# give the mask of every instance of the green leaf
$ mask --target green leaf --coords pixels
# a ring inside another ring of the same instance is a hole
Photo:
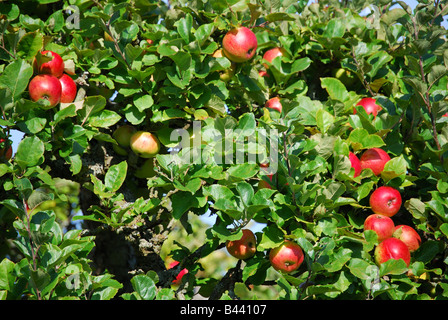
[[[119,163],[119,164],[111,166],[107,172],[105,176],[105,187],[110,191],[114,192],[118,190],[122,185],[124,182],[126,178],[128,166],[127,161],[123,161]]]
[[[12,291],[14,289],[15,277],[13,272],[14,272],[15,265],[13,262],[6,258],[4,258],[0,264],[0,290]]]
[[[367,130],[363,128],[355,128],[350,134],[348,140],[352,146],[355,151],[357,150],[373,148],[378,148],[385,145],[385,144],[381,137],[375,134],[369,134]]]
[[[381,173],[381,177],[385,180],[383,181],[387,182],[400,176],[403,181],[407,172],[407,163],[403,156],[404,155],[401,155],[397,157],[394,157],[386,163],[382,172]]]
[[[16,152],[15,160],[22,168],[35,166],[43,163],[44,159],[44,155],[45,147],[43,142],[36,136],[32,136],[30,137],[25,137],[20,143],[17,149],[17,154]]]
[[[96,113],[89,117],[88,122],[92,127],[108,128],[114,125],[119,121],[121,120],[121,116],[115,112],[111,110],[103,110],[97,113]]]
[[[322,133],[326,133],[330,126],[334,124],[335,119],[333,115],[326,111],[320,108],[317,112],[316,117],[316,121],[317,125]]]
[[[252,203],[252,199],[254,195],[254,191],[252,187],[249,183],[242,181],[244,182],[239,182],[236,187],[236,189],[238,192],[243,202],[246,207],[250,205]]]
[[[283,231],[276,225],[268,225],[268,226],[264,228],[264,231],[262,237],[258,246],[257,245],[257,250],[260,251],[268,249],[276,248],[277,247],[284,242],[284,237],[285,235]]]
[[[380,276],[389,275],[399,275],[404,273],[408,271],[408,268],[404,260],[402,259],[397,260],[393,259],[389,259],[380,265]]]
[[[254,177],[258,172],[258,164],[245,163],[243,164],[239,164],[231,166],[227,171],[231,176],[241,179],[245,180]]]
[[[138,293],[139,297],[144,300],[152,300],[156,297],[157,291],[157,289],[153,279],[145,275],[135,275],[131,280],[131,282],[132,286],[136,293]]]
[[[190,43],[192,39],[192,35],[193,17],[189,14],[186,15],[186,16],[175,23],[175,25],[177,28],[178,33],[179,33],[186,44]]]
[[[30,79],[33,74],[33,69],[31,65],[24,60],[18,59],[13,62],[7,66],[0,77],[0,88],[6,88],[10,90],[15,101],[27,87]]]
[[[323,37],[330,38],[341,38],[344,36],[345,32],[345,23],[340,19],[333,19],[329,21],[328,21],[325,28],[323,35]]]
[[[17,47],[17,55],[21,58],[25,60],[31,59],[36,56],[39,51],[43,48],[43,35],[38,31],[34,32],[30,32],[25,34],[20,40]]]
[[[342,102],[346,101],[349,97],[347,89],[341,81],[335,78],[329,78],[321,78],[321,84],[322,88],[326,89],[326,90],[331,98]]]

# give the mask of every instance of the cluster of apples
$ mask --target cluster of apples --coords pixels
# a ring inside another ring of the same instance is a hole
[[[376,263],[379,265],[390,259],[398,260],[403,259],[409,267],[411,257],[411,253],[417,250],[421,243],[421,238],[413,227],[406,225],[395,225],[392,217],[400,210],[402,203],[402,198],[400,192],[395,188],[388,186],[379,186],[370,196],[369,203],[373,213],[366,218],[364,222],[364,230],[372,230],[377,234],[379,244],[375,249],[374,255]],[[383,170],[386,163],[390,160],[390,156],[383,150],[379,148],[373,148],[365,151],[359,160],[355,154],[350,152],[350,159],[352,166],[355,170],[355,176],[358,176],[363,169],[370,168],[375,175],[380,175]]]
[[[304,260],[304,255],[300,246],[292,240],[285,240],[281,245],[269,251],[269,259],[271,264],[274,269],[285,273],[289,273],[298,269]],[[242,229],[243,234],[240,239],[226,242],[226,249],[230,255],[238,259],[245,260],[254,256],[256,252],[256,238],[253,232],[248,229]]]
[[[248,27],[236,27],[226,33],[222,41],[222,49],[217,50],[213,55],[213,57],[227,57],[232,62],[230,70],[221,73],[220,78],[224,81],[229,81],[231,77],[235,74],[236,65],[234,64],[245,62],[251,60],[255,54],[258,46],[258,42],[255,34]],[[284,48],[276,47],[268,50],[264,53],[263,58],[265,61],[272,62],[275,57],[284,55],[285,51]],[[282,105],[279,97],[274,97],[265,102],[265,107],[275,110],[281,113],[282,109]],[[269,76],[267,70],[269,67],[265,62],[264,64],[265,70],[260,70],[259,75],[262,76]]]
[[[379,265],[390,259],[398,260],[403,259],[408,267],[411,259],[411,253],[415,252],[420,247],[421,241],[421,237],[413,227],[406,225],[395,225],[392,218],[400,209],[402,202],[400,192],[395,188],[387,186],[382,186],[373,191],[369,199],[370,207],[374,213],[368,216],[364,222],[364,230],[372,230],[378,235],[378,245],[375,249],[374,254],[375,262]]]
[[[41,55],[52,59],[51,60],[41,63],[36,59],[34,61],[34,65],[37,75],[30,81],[28,89],[31,100],[36,101],[43,99],[47,100],[49,102],[46,108],[49,109],[60,103],[70,103],[74,101],[77,91],[77,87],[75,82],[68,74],[64,73],[65,67],[64,62],[60,55],[52,51],[47,50],[41,52]]]

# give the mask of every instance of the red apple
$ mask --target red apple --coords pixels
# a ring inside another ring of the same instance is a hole
[[[2,138],[0,138],[0,160],[4,160],[8,161],[11,159],[12,155],[12,148],[10,144],[6,139]]]
[[[389,217],[383,215],[377,214],[371,214],[365,219],[364,224],[364,230],[371,230],[375,231],[378,237],[378,242],[381,242],[388,238],[392,237],[395,230],[395,226],[393,220]]]
[[[362,155],[360,159],[361,164],[361,168],[364,169],[370,168],[375,175],[380,175],[383,170],[386,163],[390,160],[390,156],[383,150],[379,148],[372,148],[365,151]]]
[[[302,263],[304,259],[304,255],[302,250],[300,246],[296,243],[288,240],[285,240],[283,244],[276,248],[270,250],[269,255],[269,259],[271,264],[275,270],[284,272],[288,273],[294,271],[298,269]]]
[[[420,246],[421,242],[421,238],[420,236],[415,229],[409,226],[405,225],[399,225],[395,227],[395,231],[394,232],[393,237],[399,239],[405,243],[411,253],[417,250]]]
[[[274,59],[275,58],[279,56],[283,56],[285,51],[284,50],[283,48],[276,47],[266,51],[263,56],[263,59],[269,62],[272,62]],[[267,69],[270,67],[266,64],[263,64],[266,69]]]
[[[402,259],[404,260],[407,266],[409,266],[411,258],[410,252],[406,244],[402,241],[396,238],[392,237],[387,239],[382,242],[376,247],[374,252],[375,262],[379,265],[389,260],[389,259],[393,259],[397,260]]]
[[[181,283],[182,279],[183,276],[188,273],[188,270],[185,268],[181,270],[176,277],[172,282],[172,284],[177,285],[178,285]],[[177,261],[173,261],[169,264],[168,269],[169,269],[173,268],[179,264],[179,262]]]
[[[355,177],[359,176],[362,170],[360,161],[358,157],[352,152],[349,152],[349,158],[351,163],[351,167],[354,168],[355,171],[354,176]]]
[[[223,51],[226,57],[230,60],[237,63],[244,62],[248,61],[255,55],[258,44],[257,39],[254,33],[249,29],[245,27],[239,27],[231,30],[227,32],[222,41]]]
[[[52,108],[60,102],[61,97],[62,87],[60,82],[58,78],[54,76],[46,74],[36,75],[30,82],[28,88],[30,97],[33,101],[37,101],[41,99],[47,99],[50,103],[48,108]]]
[[[369,201],[372,211],[378,214],[381,214],[390,217],[394,216],[400,209],[402,204],[402,200],[400,192],[396,189],[392,187],[388,186],[382,186],[373,191],[370,197]]]
[[[49,74],[58,77],[62,76],[62,75],[64,71],[64,62],[60,55],[52,51],[42,51],[41,54],[49,56],[48,55],[52,56],[52,60],[42,63],[38,68],[38,72],[42,74]]]
[[[128,153],[128,149],[130,146],[130,141],[131,137],[136,131],[136,130],[133,126],[129,125],[124,125],[119,127],[113,132],[112,137],[117,141],[118,145],[113,144],[113,148],[118,154],[123,155],[127,155]]]
[[[276,110],[281,113],[282,111],[282,105],[279,97],[275,97],[270,99],[265,103],[265,107],[268,108],[275,110]]]
[[[65,74],[63,74],[59,79],[61,86],[62,89],[60,102],[63,103],[69,103],[73,102],[76,96],[77,91],[77,87],[75,82],[74,81],[69,75]]]
[[[247,259],[255,255],[256,251],[256,240],[255,236],[251,230],[247,229],[242,229],[243,235],[239,240],[227,241],[226,244],[226,248],[229,254],[238,259],[243,259],[241,260]]]
[[[363,98],[355,105],[358,106],[362,106],[365,110],[367,114],[372,114],[376,117],[378,113],[378,112],[382,110],[382,107],[377,104],[375,99],[373,98]],[[356,114],[356,109],[354,109],[354,114]]]
[[[160,143],[157,137],[153,134],[149,132],[143,131],[137,131],[131,136],[130,141],[130,147],[134,153],[138,155],[143,158],[151,158],[158,154],[160,147]]]

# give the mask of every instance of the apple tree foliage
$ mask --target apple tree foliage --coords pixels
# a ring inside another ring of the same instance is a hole
[[[317,2],[281,0],[209,0],[132,1],[108,0],[20,0],[0,3],[0,122],[2,134],[10,136],[14,129],[24,134],[11,160],[0,162],[0,298],[10,299],[190,299],[198,295],[212,299],[238,298],[238,288],[245,288],[245,297],[287,299],[442,299],[448,298],[448,132],[447,101],[448,33],[442,22],[448,11],[447,0],[421,1],[413,11],[404,1],[377,0],[349,1],[322,0]],[[422,237],[422,245],[413,255],[408,269],[402,260],[390,260],[378,267],[373,259],[377,236],[363,230],[364,219],[371,213],[368,200],[372,190],[383,185],[397,187],[403,198],[403,205],[393,222],[413,226]],[[40,103],[31,101],[26,87],[34,74],[33,59],[44,49],[59,53],[75,77],[79,92],[75,102],[45,110]],[[125,156],[115,153],[112,132],[123,123],[157,134],[163,148],[153,160],[155,176],[140,179],[134,175],[144,160],[130,152]],[[227,31],[238,24],[251,28],[258,38],[257,54],[250,61],[236,64],[235,74],[226,82],[219,75],[233,66],[226,57],[213,57]],[[205,272],[207,257],[223,250],[225,242],[237,238],[255,222],[262,226],[257,233],[257,255],[235,263],[218,275]],[[289,274],[273,271],[267,253],[287,239],[296,241],[304,250],[305,260],[298,270]],[[348,155],[350,150],[358,155],[372,147],[381,147],[392,157],[379,177],[367,169],[354,179]],[[199,138],[201,158],[199,162],[184,161],[189,147],[176,154],[178,139],[172,140],[173,130],[185,128],[191,135],[198,122],[202,133]],[[201,242],[191,246],[186,237],[177,237],[168,255],[181,263],[169,270],[160,252],[176,224],[188,235],[200,235]],[[258,168],[273,149],[279,164],[271,182]],[[362,97],[374,97],[383,109],[376,118],[355,105]],[[266,152],[258,152],[249,138],[262,129],[278,134],[268,135]],[[216,161],[220,157],[237,157],[230,147],[260,156],[256,162]],[[285,54],[270,62],[262,61],[263,52],[274,47],[283,47]],[[275,95],[281,98],[283,113],[262,108],[267,100]],[[189,270],[178,287],[170,285],[182,268]],[[211,217],[213,224],[197,223],[197,217]],[[271,183],[272,188],[258,188],[261,179]],[[267,147],[276,143],[277,149]]]

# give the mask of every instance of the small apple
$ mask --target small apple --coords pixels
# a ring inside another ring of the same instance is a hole
[[[131,136],[130,141],[130,147],[132,151],[138,155],[143,158],[149,158],[153,157],[159,153],[160,147],[160,143],[157,137],[153,134],[149,132],[143,131],[137,131]]]
[[[181,283],[182,279],[183,276],[188,273],[188,270],[185,268],[181,270],[176,277],[172,282],[173,285],[178,285]],[[171,269],[178,265],[180,263],[177,261],[173,261],[169,264],[168,269]]]
[[[156,173],[154,170],[154,164],[153,159],[146,159],[140,167],[136,170],[134,174],[137,178],[141,178],[143,179],[152,177],[156,175]]]
[[[366,150],[362,155],[360,159],[361,164],[361,168],[364,169],[370,168],[376,176],[380,175],[383,170],[386,163],[390,160],[390,156],[383,150],[379,148],[372,148]]]
[[[363,98],[355,105],[358,106],[362,106],[365,110],[367,114],[372,114],[376,117],[378,113],[378,112],[382,110],[382,107],[377,104],[375,99],[373,98]],[[356,109],[354,109],[354,114],[356,114]]]
[[[133,126],[129,125],[126,124],[119,127],[115,130],[112,136],[117,142],[120,146],[125,147],[129,147],[130,145],[130,141],[131,137],[136,131],[136,130]]]
[[[365,219],[364,224],[364,230],[370,230],[375,231],[378,237],[378,242],[381,242],[388,238],[392,237],[395,230],[395,226],[393,220],[389,217],[379,214],[371,214]]]
[[[117,141],[118,145],[113,144],[113,147],[116,152],[121,155],[127,155],[128,153],[128,149],[130,146],[130,141],[131,137],[136,131],[136,130],[133,126],[129,125],[123,125],[119,127],[113,132],[112,137]]]
[[[69,75],[65,74],[63,74],[59,79],[61,86],[62,91],[61,92],[61,97],[60,102],[63,103],[69,103],[73,102],[76,96],[77,91],[77,87],[75,82],[74,81]]]
[[[240,63],[245,62],[251,59],[255,55],[258,44],[257,39],[254,33],[249,29],[245,27],[239,27],[231,30],[227,32],[222,41],[223,52],[228,59],[234,62]]]
[[[395,227],[395,231],[394,232],[393,237],[399,239],[405,243],[411,253],[416,251],[420,246],[421,242],[421,238],[420,236],[415,229],[409,226],[405,225],[399,225]]]
[[[354,84],[355,80],[356,79],[354,74],[351,72],[343,68],[337,68],[339,69],[334,69],[333,74],[333,76],[339,80],[346,86],[350,86]]]
[[[406,244],[402,241],[396,238],[392,237],[387,239],[382,242],[376,247],[374,252],[375,262],[379,265],[389,260],[389,259],[393,259],[397,260],[402,259],[404,260],[407,266],[409,266],[411,258],[410,252]]]
[[[38,68],[38,72],[42,74],[49,74],[58,77],[62,76],[62,75],[64,71],[64,62],[60,55],[52,51],[46,50],[47,51],[42,51],[41,54],[44,55],[51,56],[52,60],[42,63]]]
[[[298,269],[302,263],[304,259],[304,255],[302,250],[300,246],[296,243],[289,240],[285,240],[283,244],[276,248],[270,250],[269,255],[269,259],[271,264],[275,270],[284,272],[288,273],[294,271]]]
[[[369,201],[372,211],[378,214],[381,214],[390,217],[394,216],[400,209],[402,204],[402,200],[400,192],[396,189],[392,187],[388,186],[382,186],[373,191],[370,197]]]
[[[46,74],[42,74],[36,76],[30,81],[28,89],[31,100],[36,101],[43,99],[48,100],[49,104],[46,108],[51,108],[55,106],[59,103],[61,98],[62,88],[61,84],[58,78],[54,76]]]
[[[284,49],[279,47],[275,47],[266,51],[263,56],[263,59],[271,63],[274,59],[275,58],[279,56],[283,56],[285,54],[285,50]],[[270,67],[265,63],[263,64],[266,69],[267,69]]]
[[[351,163],[351,167],[354,168],[355,174],[354,172],[354,177],[355,177],[359,176],[362,170],[360,161],[358,157],[352,152],[349,152],[349,159]]]
[[[0,138],[0,160],[4,160],[8,161],[11,159],[12,155],[12,148],[10,144],[6,139],[2,138]]]
[[[251,230],[247,229],[242,229],[243,235],[239,240],[227,241],[226,244],[226,248],[229,254],[238,259],[244,260],[249,258],[255,255],[256,251],[256,240],[255,236]]]
[[[231,66],[229,69],[221,71],[220,74],[220,79],[225,82],[226,82],[230,81],[233,76],[235,75],[236,69],[236,64],[233,62],[231,62]],[[223,49],[218,49],[213,53],[212,57],[218,58],[219,57],[224,57],[222,50]]]
[[[276,110],[281,113],[282,111],[282,105],[279,97],[275,97],[273,98],[272,98],[267,101],[266,100],[265,106],[266,108],[270,108],[271,109]]]

